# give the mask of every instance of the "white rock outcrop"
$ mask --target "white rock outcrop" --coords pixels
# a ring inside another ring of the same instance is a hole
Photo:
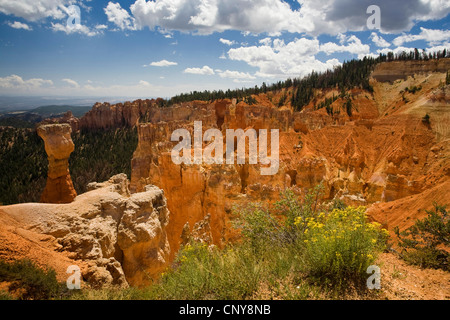
[[[88,187],[89,191],[76,197],[72,203],[66,204],[48,204],[36,203],[20,204],[2,207],[3,211],[36,232],[53,236],[60,250],[70,252],[70,258],[87,262],[89,267],[82,271],[83,279],[95,287],[114,285],[125,287],[129,285],[140,286],[148,283],[154,278],[167,266],[170,250],[165,229],[169,220],[169,211],[166,205],[166,199],[162,190],[154,186],[147,186],[143,192],[130,195],[126,174],[119,174],[102,183],[91,183]]]

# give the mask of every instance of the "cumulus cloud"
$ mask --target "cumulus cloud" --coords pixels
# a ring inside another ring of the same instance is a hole
[[[251,80],[256,79],[256,77],[251,75],[252,74],[236,71],[224,70],[226,71],[217,70],[220,77],[224,78],[228,78],[242,80]]]
[[[268,46],[270,46],[272,42],[272,39],[269,37],[265,37],[267,38],[260,39],[259,42],[261,44]]]
[[[144,80],[140,80],[135,83],[124,84],[106,85],[94,85],[92,82],[88,84],[82,86],[76,87],[72,87],[56,88],[52,91],[56,91],[60,94],[72,95],[79,96],[114,96],[121,95],[129,97],[148,97],[149,92],[156,93],[161,93],[165,90],[167,90],[167,88],[159,86],[156,86]]]
[[[31,27],[27,24],[17,21],[13,21],[15,22],[9,22],[8,25],[13,28],[16,29],[23,29],[28,31],[32,31],[32,27]]]
[[[74,80],[67,78],[63,79],[62,80],[62,81],[70,85],[71,87],[78,88],[80,87],[78,83]]]
[[[339,48],[327,45],[323,48],[317,39],[300,38],[285,44],[284,40],[274,39],[271,45],[252,46],[229,49],[228,53],[228,57],[232,60],[242,61],[253,67],[259,68],[255,75],[259,77],[281,78],[292,77],[301,77],[307,75],[313,70],[319,72],[326,71],[341,63],[336,59],[332,59],[322,62],[316,59],[315,55],[322,51],[320,49],[334,50],[338,50]]]
[[[234,45],[236,43],[233,39],[233,41],[227,39],[221,38],[220,37],[219,41],[224,44],[230,46]]]
[[[109,2],[107,6],[104,10],[107,17],[108,21],[113,23],[122,30],[136,30],[135,20],[126,10],[122,8],[120,4],[118,3]]]
[[[160,60],[162,61],[152,62],[148,65],[144,65],[144,67],[150,66],[161,67],[165,67],[178,65],[178,63],[177,62],[173,62],[166,60]]]
[[[376,33],[374,32],[372,32],[370,38],[376,46],[386,48],[391,46],[391,44]]]
[[[200,34],[207,34],[229,30],[237,30],[254,33],[287,31],[294,32],[306,30],[302,21],[300,13],[291,9],[286,2],[279,0],[256,0],[252,1],[232,0],[160,0],[153,1],[137,0],[129,7],[139,27],[148,27],[152,29],[159,27],[164,29],[188,32],[196,32]]]
[[[97,24],[95,27],[95,29],[100,30],[104,30],[108,28],[108,26],[103,24]]]
[[[370,53],[370,46],[362,43],[360,39],[353,35],[349,37],[343,36],[341,35],[340,45],[333,42],[328,42],[320,46],[319,50],[329,55],[333,53],[340,52],[347,52],[352,54],[356,54],[360,58],[364,57],[366,54]]]
[[[15,0],[0,0],[0,12],[8,15],[12,15],[23,18],[29,21],[36,21],[41,19],[50,17],[56,19],[61,19],[65,17],[67,8],[65,7],[72,1],[68,0],[42,0],[38,1],[34,0],[23,0],[19,1]]]
[[[413,27],[416,21],[423,21],[440,19],[446,17],[450,12],[450,4],[448,1],[436,0],[400,0],[396,1],[386,0],[379,0],[375,2],[372,0],[336,0],[332,1],[322,0],[314,0],[310,1],[304,1],[307,5],[305,12],[313,8],[320,11],[320,6],[325,5],[322,11],[324,15],[322,20],[317,20],[315,31],[326,32],[326,28],[333,28],[338,32],[366,30],[366,21],[370,15],[366,13],[366,9],[371,5],[375,4],[380,7],[381,13],[381,31],[384,33],[397,33],[409,30]]]
[[[450,30],[438,30],[428,29],[421,27],[421,31],[419,34],[415,35],[408,34],[404,34],[398,37],[393,40],[394,45],[399,46],[403,45],[405,43],[413,42],[419,40],[423,40],[432,45],[436,45],[440,44],[445,41],[449,42],[450,36]]]
[[[108,19],[122,29],[130,29],[147,27],[151,29],[172,30],[202,34],[208,34],[230,30],[237,30],[247,34],[256,34],[267,33],[272,36],[279,36],[281,32],[304,33],[315,36],[322,34],[330,34],[334,35],[351,31],[367,30],[367,20],[370,16],[366,11],[369,6],[374,4],[372,0],[298,0],[300,5],[299,9],[293,9],[286,1],[278,0],[255,0],[251,1],[235,0],[136,0],[130,7],[131,14],[127,11],[121,8],[120,4],[109,2]],[[381,32],[386,33],[396,33],[410,30],[416,21],[435,20],[447,16],[450,12],[450,2],[446,0],[379,0],[375,3],[381,8]]]
[[[83,34],[90,37],[95,36],[102,34],[102,28],[95,28],[95,30],[90,28],[85,25],[80,24],[76,24],[72,25],[68,24],[54,23],[52,21],[51,25],[51,29],[56,32],[63,32],[67,34]]]
[[[184,73],[202,75],[214,75],[215,73],[213,69],[208,66],[204,66],[201,68],[186,68],[184,71]]]
[[[152,85],[148,82],[143,80],[140,80],[139,83],[140,86],[148,87]]]
[[[4,77],[0,77],[0,88],[11,89],[15,89],[26,90],[38,88],[45,86],[52,86],[53,84],[52,80],[47,80],[40,78],[33,78],[25,80],[20,76],[14,74]]]
[[[399,54],[403,52],[409,53],[410,52],[414,52],[415,48],[413,47],[408,47],[400,46],[393,49],[387,48],[385,48],[377,50],[377,55],[373,54],[374,57],[378,56],[380,53],[385,54],[392,52],[395,54]],[[442,52],[445,48],[446,51],[450,50],[450,41],[448,41],[444,43],[444,44],[436,46],[431,46],[427,48],[422,49],[420,52],[423,50],[427,53],[434,53],[440,51]]]

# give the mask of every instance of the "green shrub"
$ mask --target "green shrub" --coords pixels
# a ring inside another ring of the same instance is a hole
[[[9,293],[2,291],[0,291],[0,300],[14,300],[14,299]]]
[[[206,244],[192,243],[184,247],[177,255],[175,268],[162,275],[161,281],[154,289],[158,294],[152,293],[162,299],[243,299],[248,298],[257,290],[260,279],[262,267],[258,262],[253,251],[243,247],[236,249],[231,247],[220,251],[216,248],[209,248]]]
[[[402,257],[408,262],[422,267],[439,268],[445,270],[450,270],[450,256],[449,252],[450,244],[450,225],[448,212],[445,205],[441,205],[433,203],[434,209],[425,211],[428,216],[421,220],[417,220],[413,226],[402,232],[399,232],[399,227],[395,228],[395,232],[399,238],[399,243],[403,249]]]
[[[19,289],[24,289],[18,291],[22,292],[19,298],[24,300],[31,299],[35,300],[46,299],[50,299],[55,297],[62,292],[62,285],[57,282],[56,273],[53,269],[44,270],[36,266],[32,261],[25,259],[22,260],[18,260],[12,263],[7,263],[3,261],[0,261],[0,281],[5,281],[12,282],[9,288],[10,291],[15,291]]]
[[[281,227],[279,219],[272,215],[269,209],[260,204],[253,203],[239,208],[234,207],[234,214],[238,217],[233,223],[233,228],[240,230],[240,233],[244,239],[254,250],[258,252],[267,248],[267,246],[274,243],[279,240],[281,233],[280,229]]]
[[[413,86],[410,88],[406,87],[405,90],[405,92],[408,92],[414,94],[418,91],[419,91],[423,88],[420,85],[418,86]]]
[[[379,224],[368,222],[365,215],[365,208],[348,208],[340,201],[330,205],[344,208],[327,212],[326,207],[322,201],[323,186],[319,185],[301,199],[289,190],[282,193],[281,199],[272,206],[255,204],[235,209],[236,218],[234,226],[241,231],[241,241],[222,249],[199,243],[191,243],[183,247],[178,253],[173,266],[164,273],[159,281],[145,290],[139,297],[165,299],[253,299],[261,294],[261,287],[271,298],[292,299],[304,299],[314,297],[320,292],[324,295],[334,295],[352,281],[358,280],[360,285],[365,285],[365,281],[360,281],[363,274],[367,277],[366,271],[368,266],[374,263],[377,255],[385,246],[388,232],[381,228]],[[340,285],[325,288],[321,285],[331,283]],[[314,284],[310,279],[319,280]]]
[[[360,207],[356,209],[348,206],[345,210],[335,209],[330,213],[321,212],[317,218],[308,218],[304,219],[299,217],[295,223],[301,226],[304,231],[305,236],[303,241],[305,245],[305,261],[307,272],[314,277],[325,278],[329,281],[334,282],[344,282],[348,280],[358,280],[366,275],[367,268],[375,262],[377,254],[385,248],[388,232],[380,227],[378,223],[369,223],[365,214],[365,207]],[[307,227],[304,230],[305,223]]]

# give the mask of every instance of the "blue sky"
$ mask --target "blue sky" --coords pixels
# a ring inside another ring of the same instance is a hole
[[[324,71],[347,60],[392,51],[408,50],[416,47],[430,51],[450,48],[450,1],[438,0],[404,0],[400,1],[352,0],[163,0],[100,1],[74,0],[0,0],[0,95],[82,96],[169,97],[182,92],[248,87],[306,75],[312,71]],[[367,13],[367,8],[374,4],[380,8],[379,28],[369,29],[367,22],[374,12]],[[70,5],[78,6],[81,20],[68,19],[77,15]]]

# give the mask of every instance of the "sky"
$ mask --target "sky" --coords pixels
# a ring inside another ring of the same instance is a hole
[[[378,55],[390,51],[399,52],[416,48],[430,52],[450,48],[450,0],[205,0],[139,0],[117,1],[71,0],[0,0],[0,95],[19,96],[41,96],[100,97],[167,98],[183,92],[249,87],[307,75],[312,71],[323,72],[348,60]]]

